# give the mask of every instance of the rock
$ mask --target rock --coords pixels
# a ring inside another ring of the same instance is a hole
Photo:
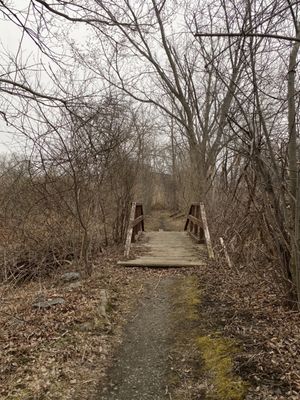
[[[80,279],[80,273],[76,272],[68,272],[64,274],[61,277],[61,279],[65,282],[71,282],[76,281]]]
[[[84,332],[90,332],[94,330],[94,325],[92,321],[88,321],[83,323],[78,326],[78,330]]]
[[[27,386],[24,382],[19,382],[14,386],[18,389],[26,389],[26,385]]]
[[[65,300],[62,298],[57,298],[53,299],[47,300],[35,302],[32,306],[34,308],[43,309],[47,309],[55,305],[62,304],[60,305],[65,304]]]
[[[80,287],[82,286],[81,282],[77,281],[78,282],[74,282],[70,283],[70,285],[68,287],[69,290],[75,289]]]
[[[101,289],[100,292],[100,302],[98,306],[98,313],[100,317],[107,318],[107,314],[106,312],[108,304],[108,294],[106,290],[105,289]]]

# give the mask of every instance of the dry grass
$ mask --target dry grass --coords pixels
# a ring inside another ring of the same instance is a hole
[[[163,210],[157,209],[152,211],[146,215],[145,220],[145,231],[157,231],[161,229],[168,231],[182,231],[184,228],[186,217],[183,213],[179,213],[174,216],[172,211],[168,210]]]

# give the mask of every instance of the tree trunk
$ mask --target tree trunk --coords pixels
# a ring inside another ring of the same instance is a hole
[[[300,259],[300,196],[300,183],[297,177],[297,140],[296,117],[295,94],[295,79],[297,63],[297,57],[299,50],[300,44],[299,42],[295,42],[290,53],[288,79],[288,117],[289,139],[288,149],[289,167],[289,178],[290,216],[289,223],[291,243],[291,255],[292,253],[290,268],[293,282],[295,285],[297,291],[298,307],[300,306],[300,288],[299,273],[300,267],[299,263]],[[296,38],[300,38],[300,30],[298,24],[297,34]]]

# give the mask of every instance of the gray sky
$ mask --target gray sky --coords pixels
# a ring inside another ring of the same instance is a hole
[[[23,31],[10,21],[4,20],[1,15],[0,24],[0,52],[2,60],[7,58],[8,54],[16,59],[19,46]],[[5,122],[1,119],[0,122],[0,153],[5,153],[18,150],[24,144],[24,140],[18,135],[14,138],[11,128],[7,126]],[[22,55],[20,52],[19,57],[24,57],[34,52],[37,57],[38,51],[31,41],[25,35],[22,42]],[[21,10],[25,8],[28,4],[28,0],[15,0],[10,3],[15,7]],[[7,57],[3,57],[4,53]]]
[[[0,54],[2,61],[0,68],[0,74],[5,73],[9,58],[18,61],[18,65],[27,63],[32,65],[41,61],[48,69],[51,64],[52,71],[57,71],[58,67],[51,62],[51,60],[44,55],[42,53],[35,44],[25,33],[25,36],[20,28],[12,22],[4,19],[0,12]],[[24,145],[24,138],[21,136],[14,137],[13,129],[7,126],[3,119],[0,119],[0,153],[11,151],[15,151]],[[77,44],[81,42],[84,44],[87,39],[87,31],[82,25],[68,30],[68,34],[75,40]],[[20,18],[22,17],[21,11],[23,11],[23,20],[28,8],[29,0],[11,0],[9,4],[14,11],[18,10]],[[39,73],[40,82],[43,86],[43,89],[39,88],[40,91],[44,89],[52,86],[51,82],[45,73]],[[33,84],[37,82],[34,78],[36,73],[32,72],[30,76],[33,80]],[[53,43],[54,46],[65,44],[62,42]],[[63,50],[60,47],[59,51]]]

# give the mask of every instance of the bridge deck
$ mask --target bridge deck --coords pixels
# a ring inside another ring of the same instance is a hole
[[[200,266],[205,264],[205,260],[207,253],[205,245],[196,244],[186,232],[164,231],[159,231],[157,232],[144,232],[143,237],[142,244],[145,248],[146,252],[147,253],[133,260],[120,261],[118,264],[128,266],[155,267],[183,267]]]

